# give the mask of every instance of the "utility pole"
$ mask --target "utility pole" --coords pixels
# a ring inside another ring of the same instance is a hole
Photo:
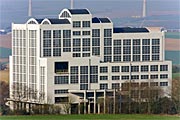
[[[71,0],[71,9],[73,9],[73,0]]]
[[[129,115],[131,112],[131,79],[132,81],[131,77],[132,79],[131,75],[132,77],[131,67],[132,65],[130,61],[130,69],[129,67],[130,72],[130,76],[129,89]]]
[[[90,78],[91,74],[91,59],[89,59],[89,76],[88,85],[88,89],[91,90],[91,76]]]
[[[28,9],[28,16],[31,17],[32,15],[32,0],[29,0]]]
[[[146,17],[146,0],[143,0],[143,12],[142,16],[143,18]]]

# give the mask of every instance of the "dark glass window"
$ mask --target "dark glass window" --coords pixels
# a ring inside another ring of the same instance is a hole
[[[120,89],[120,87],[119,83],[112,83],[112,89]]]
[[[150,39],[143,39],[142,41],[142,45],[150,45]]]
[[[112,66],[112,72],[120,72],[120,67],[118,66]]]
[[[149,70],[149,66],[147,65],[142,65],[141,68],[141,72],[148,72]]]
[[[68,71],[68,62],[55,62],[55,72],[56,74],[67,73]]]
[[[160,86],[168,86],[168,82],[160,82]]]
[[[151,71],[158,71],[158,65],[151,65]]]
[[[168,71],[168,65],[160,65],[160,71]]]
[[[112,39],[110,38],[104,38],[104,46],[112,46]]]
[[[53,38],[61,38],[61,30],[53,30]]]
[[[98,74],[98,66],[91,66],[90,69],[90,74]]]
[[[59,90],[55,90],[54,93],[55,94],[59,94],[68,93],[68,89],[57,89]]]
[[[55,101],[56,105],[58,103],[64,103],[68,102],[68,97],[55,97]]]
[[[112,29],[104,29],[104,37],[112,37]]]
[[[158,79],[158,75],[151,75],[151,79]]]
[[[88,74],[88,66],[80,66],[80,73],[83,74]]]
[[[167,79],[168,78],[168,74],[161,74],[160,77],[160,79]]]
[[[81,31],[73,31],[73,35],[76,36],[77,36],[81,35]]]
[[[100,29],[92,29],[92,37],[100,37]]]
[[[83,27],[90,27],[90,21],[83,21]]]
[[[71,30],[63,30],[63,38],[71,38]]]
[[[100,80],[108,80],[108,76],[100,76]]]
[[[74,28],[78,28],[81,27],[81,21],[73,21],[73,26]]]
[[[112,80],[120,80],[120,76],[112,76]]]
[[[55,84],[68,84],[69,82],[69,77],[67,76],[55,76],[54,81]]]
[[[149,79],[149,75],[141,75],[141,79]]]
[[[80,90],[88,90],[88,84],[80,84]]]
[[[122,66],[121,68],[121,72],[129,72],[129,66]]]
[[[139,66],[131,66],[131,72],[139,72]]]
[[[107,73],[108,71],[108,67],[100,67],[100,73]]]
[[[104,83],[100,84],[100,89],[108,89],[108,84],[107,83]]]

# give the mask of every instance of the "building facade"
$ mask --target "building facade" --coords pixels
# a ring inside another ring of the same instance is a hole
[[[93,102],[94,110],[97,106],[96,102],[98,97],[102,97],[112,93],[112,97],[116,89],[120,90],[125,86],[127,82],[132,82],[140,84],[145,83],[149,86],[153,85],[162,88],[166,95],[170,94],[171,88],[172,65],[171,61],[165,61],[165,46],[164,48],[165,41],[164,37],[165,31],[161,28],[156,27],[138,28],[134,28],[126,27],[122,28],[114,27],[112,21],[108,18],[101,18],[93,17],[89,10],[85,9],[65,9],[61,11],[58,19],[49,19],[51,18],[39,19],[31,18],[24,24],[12,24],[12,56],[10,56],[10,98],[14,99],[14,91],[26,91],[31,92],[21,99],[30,102],[35,102],[57,104],[67,101],[68,96],[71,95],[75,98],[74,103],[81,103],[85,104]],[[84,112],[90,111],[86,110],[90,109],[91,105],[89,105],[89,108],[85,108]],[[93,111],[96,113],[97,109]]]

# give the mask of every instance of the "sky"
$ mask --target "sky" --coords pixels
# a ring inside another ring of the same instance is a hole
[[[103,16],[101,17],[107,16],[111,18],[137,16],[141,16],[142,14],[142,6],[143,0],[74,0],[74,8],[88,8],[94,16]],[[12,22],[19,23],[20,21],[20,23],[24,22],[27,18],[28,12],[28,0],[0,0],[0,29],[5,28],[11,25]],[[70,8],[70,0],[32,0],[33,4],[32,5],[33,9],[32,13],[34,17],[39,18],[44,18],[48,16],[49,17],[57,18],[58,15],[63,8]],[[180,0],[147,0],[147,14],[148,16],[157,15],[168,15],[170,14],[180,16]]]

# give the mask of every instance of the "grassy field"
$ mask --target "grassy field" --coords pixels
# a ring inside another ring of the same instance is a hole
[[[9,70],[0,70],[0,81],[4,81],[9,82]]]
[[[110,114],[112,115],[108,114],[102,114],[98,115],[91,114],[87,115],[42,115],[26,116],[2,116],[1,115],[0,120],[57,120],[61,119],[66,120],[74,120],[72,119],[80,120],[78,119],[85,120],[114,120],[112,119],[121,120],[180,120],[180,116],[176,116],[162,115],[148,115],[142,114],[144,115],[135,114],[129,115],[131,114],[114,114],[116,115]]]

